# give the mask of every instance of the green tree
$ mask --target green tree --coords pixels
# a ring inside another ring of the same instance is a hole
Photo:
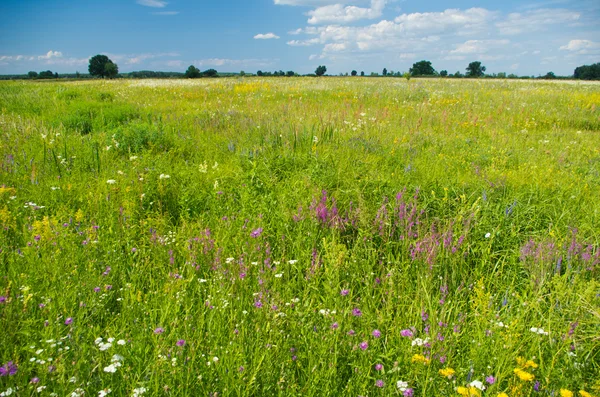
[[[486,70],[486,67],[482,65],[480,61],[475,61],[470,63],[466,69],[467,73],[466,72],[466,77],[483,77]]]
[[[115,76],[118,72],[118,66],[111,61],[106,55],[97,55],[89,59],[89,63],[88,70],[90,75],[97,77],[108,77],[111,75],[108,73],[114,73]],[[116,68],[116,74],[115,72],[115,68],[111,67],[106,68],[108,64],[114,64]]]
[[[574,79],[595,80],[600,80],[600,63],[589,65],[584,65],[577,67],[574,71]]]
[[[362,70],[360,75],[363,77],[365,76],[365,72],[363,71]]]
[[[432,66],[432,65],[430,61],[423,60],[413,64],[412,68],[409,69],[410,74],[413,76],[426,76],[435,75],[435,70]]]
[[[241,72],[239,73],[241,77],[244,77],[246,75],[245,71],[241,70],[243,71],[239,71]]]
[[[388,73],[387,68],[383,68],[383,71],[382,72],[383,76],[387,76]]]
[[[30,71],[29,73],[28,71],[28,76],[30,79],[34,79],[38,77],[38,73],[34,71]]]
[[[352,70],[351,75],[353,76],[357,76],[357,71],[356,70]]]
[[[440,72],[440,76],[443,77],[447,77],[448,75],[448,74],[447,70],[441,70]]]
[[[45,71],[43,71],[39,73],[39,78],[43,79],[47,79],[52,78],[54,77],[54,73],[49,70]]]
[[[258,70],[256,74],[258,75],[256,76],[263,76],[263,72],[260,70]]]
[[[199,69],[193,65],[190,65],[186,71],[185,73],[185,77],[188,78],[197,78],[201,77],[201,73]]]
[[[293,71],[287,71],[286,75],[289,77],[291,77],[295,76],[295,72]]]
[[[318,76],[322,76],[326,73],[327,69],[326,66],[322,65],[321,65],[316,68],[315,73]]]
[[[545,79],[556,79],[556,74],[555,76],[554,72],[551,71],[549,72],[544,76],[542,77]]]
[[[118,74],[118,65],[112,62],[108,62],[110,63],[105,64],[105,73],[106,77],[111,78],[111,79],[117,76]]]
[[[208,77],[218,77],[218,72],[214,69],[209,69],[203,72],[204,77],[205,76]]]

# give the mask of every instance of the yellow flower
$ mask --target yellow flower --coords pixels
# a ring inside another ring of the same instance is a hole
[[[579,393],[580,396],[583,397],[593,397],[593,395],[583,390],[580,390]]]
[[[563,397],[573,397],[574,395],[574,393],[567,389],[560,389],[560,396]]]
[[[480,390],[475,387],[458,387],[456,390],[459,395],[466,397],[481,397],[481,394]]]
[[[418,363],[429,364],[430,360],[430,359],[425,357],[425,356],[417,354],[414,354],[411,361],[413,363],[417,362]]]
[[[523,370],[519,368],[515,368],[513,372],[517,375],[517,377],[523,381],[532,381],[535,377],[534,375]]]
[[[516,361],[519,366],[524,369],[531,367],[532,368],[536,368],[539,366],[532,360],[526,360],[525,358],[521,357],[517,357]]]
[[[439,370],[439,374],[449,379],[455,374],[455,370],[451,368],[444,368],[446,369],[441,369]]]
[[[509,397],[508,394],[505,393],[503,392],[497,395],[499,396],[496,397]]]

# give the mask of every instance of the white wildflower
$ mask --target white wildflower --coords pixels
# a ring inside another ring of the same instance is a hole
[[[169,179],[170,177],[170,175],[166,174],[160,174],[159,177],[159,179]]]
[[[112,179],[110,179],[105,183],[110,184],[115,184],[116,182],[116,180]]]
[[[486,388],[481,381],[477,380],[475,380],[470,383],[469,382],[469,386],[474,387],[482,391],[486,389]]]

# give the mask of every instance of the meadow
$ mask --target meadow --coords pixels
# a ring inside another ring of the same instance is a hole
[[[225,79],[56,82],[0,82],[0,396],[535,396],[600,396],[600,84],[523,81],[367,78],[229,78]]]

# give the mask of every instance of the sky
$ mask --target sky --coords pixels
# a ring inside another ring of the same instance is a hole
[[[105,53],[125,72],[140,70],[185,71],[190,64],[204,70],[212,68],[222,72],[292,70],[302,74],[314,72],[318,65],[326,65],[328,74],[359,72],[406,71],[416,62],[429,59],[435,69],[464,73],[469,61],[481,61],[489,73],[514,73],[520,75],[543,75],[550,71],[558,75],[572,75],[576,66],[600,62],[600,0],[517,0],[487,1],[461,0],[453,1],[365,0],[81,0],[0,0],[0,74],[24,74],[30,71],[49,70],[60,73],[87,72],[89,57]]]

